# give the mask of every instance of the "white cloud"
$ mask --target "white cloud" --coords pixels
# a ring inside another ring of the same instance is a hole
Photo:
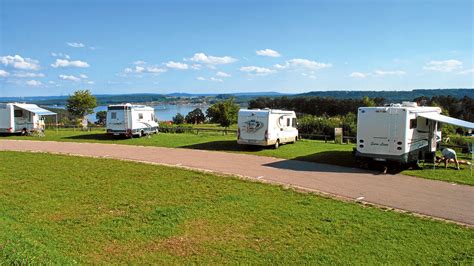
[[[34,87],[37,87],[42,85],[42,82],[34,80],[30,80],[26,82],[26,85]]]
[[[38,73],[24,72],[17,72],[13,74],[13,76],[21,78],[39,78],[44,77],[46,76],[42,73]]]
[[[243,72],[246,72],[250,74],[259,75],[266,75],[270,74],[274,72],[275,71],[267,68],[254,66],[244,66],[246,67],[241,67],[239,70]]]
[[[96,83],[93,81],[87,81],[86,84],[90,84],[91,85]]]
[[[198,77],[195,79],[202,81],[207,80],[203,77]]]
[[[460,75],[465,75],[474,73],[474,69],[467,69],[462,71],[461,71],[456,74]]]
[[[70,61],[66,59],[56,59],[55,63],[54,63],[50,65],[54,68],[65,67],[71,67],[86,68],[90,66],[87,62],[81,61],[80,60]]]
[[[88,77],[88,76],[84,74],[80,74],[79,77],[83,79],[87,79]]]
[[[0,77],[5,78],[3,77],[8,77],[10,75],[9,72],[8,72],[4,70],[1,70],[0,68]]]
[[[133,68],[125,68],[123,72],[126,74],[138,74],[145,73],[156,74],[163,73],[167,71],[166,69],[153,66],[145,67],[147,66],[136,66]]]
[[[380,70],[375,70],[373,73],[374,76],[379,76],[394,75],[398,76],[405,75],[406,73],[405,71],[399,70],[388,71]]]
[[[294,69],[302,69],[311,70],[313,71],[325,68],[329,68],[333,65],[329,63],[324,63],[313,61],[307,59],[295,58],[297,59],[293,59],[286,61],[284,65],[278,64],[277,64],[273,66],[277,69],[285,69],[289,68]]]
[[[256,54],[261,56],[276,57],[280,57],[281,55],[280,53],[274,50],[270,49],[265,49],[263,50],[258,50],[257,49]]]
[[[301,73],[301,75],[307,77],[311,79],[316,79],[316,76],[315,75],[311,75],[306,73]]]
[[[216,76],[221,77],[231,77],[231,75],[227,73],[223,72],[220,72],[220,71],[216,73]]]
[[[390,71],[384,70],[375,70],[372,72],[367,73],[357,72],[353,72],[348,76],[350,77],[360,79],[366,78],[370,76],[375,77],[390,76],[388,75],[397,76],[401,76],[406,74],[406,72],[401,70],[388,70]]]
[[[210,81],[217,82],[223,82],[223,80],[218,78],[212,77],[211,76]]]
[[[463,64],[461,61],[450,59],[451,60],[435,61],[431,61],[427,63],[426,64],[423,68],[425,70],[429,70],[441,72],[451,72],[455,70],[461,69]]]
[[[61,53],[57,53],[53,52],[52,51],[51,56],[55,57],[59,57],[63,58],[70,59],[70,56],[66,54]]]
[[[202,67],[202,65],[198,64],[193,64],[192,63],[191,68],[195,70],[200,70]]]
[[[12,56],[8,55],[9,56],[4,56],[0,57],[0,62],[4,65],[6,66],[10,66],[17,69],[28,70],[38,70],[39,68],[39,61],[31,59],[32,58],[24,58],[19,55]]]
[[[188,69],[188,65],[185,63],[176,62],[172,61],[168,61],[170,62],[165,63],[166,67],[174,69],[184,70]]]
[[[361,78],[359,79],[365,78],[369,75],[368,74],[359,72],[352,72],[349,76],[349,77],[356,78]]]
[[[194,62],[201,63],[207,65],[215,65],[228,64],[233,63],[237,61],[238,60],[229,56],[218,57],[209,55],[209,56],[203,53],[195,53],[193,57],[189,59]]]
[[[63,74],[59,75],[59,78],[63,80],[73,81],[75,82],[79,82],[81,79],[78,77],[71,75],[61,75]]]
[[[133,64],[136,65],[142,65],[146,64],[146,62],[142,60],[136,60],[138,61],[134,61]]]
[[[83,48],[86,46],[82,43],[74,42],[68,42],[67,45],[74,48]]]
[[[151,67],[147,67],[145,71],[147,73],[157,74],[166,72],[167,71],[166,69],[153,66]]]

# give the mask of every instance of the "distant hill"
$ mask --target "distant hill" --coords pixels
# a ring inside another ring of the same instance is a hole
[[[308,96],[329,97],[339,99],[359,99],[367,96],[371,98],[385,98],[388,102],[392,102],[411,101],[416,98],[424,96],[428,98],[435,96],[451,96],[457,98],[462,98],[465,96],[472,98],[474,98],[474,88],[464,89],[419,89],[408,91],[314,91],[301,94],[297,94],[293,96]]]
[[[197,94],[189,93],[185,93],[177,92],[175,93],[166,94],[166,96],[179,97],[200,97],[204,96],[205,97],[209,97],[221,95],[236,96],[236,97],[241,96],[276,96],[291,95],[277,92],[245,92],[227,93],[203,94],[195,93]]]
[[[469,89],[434,89],[403,91],[315,91],[299,94],[287,94],[276,92],[243,92],[215,94],[181,93],[179,92],[167,94],[139,93],[133,94],[100,94],[96,95],[99,105],[101,105],[130,102],[134,103],[155,102],[170,102],[182,99],[190,99],[189,102],[198,103],[204,101],[213,102],[231,97],[236,97],[236,102],[243,104],[254,98],[263,96],[272,97],[279,97],[284,96],[293,97],[310,96],[329,97],[339,99],[359,99],[365,96],[372,98],[378,97],[386,99],[386,102],[392,102],[411,101],[418,97],[424,96],[430,98],[433,96],[451,96],[457,98],[461,98],[465,96],[474,98],[474,88]],[[68,96],[33,96],[31,97],[0,97],[0,102],[25,102],[43,105],[65,105]]]

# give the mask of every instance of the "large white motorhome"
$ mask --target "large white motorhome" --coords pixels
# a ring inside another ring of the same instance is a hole
[[[298,138],[298,132],[297,128],[296,115],[294,111],[290,111],[266,109],[240,109],[238,115],[238,138],[237,143],[240,144],[253,145],[268,146],[272,145],[277,149],[281,143],[294,143]]]
[[[119,135],[123,135],[127,137],[138,136],[142,136],[158,132],[158,126],[153,107],[141,105],[134,105],[127,103],[128,104],[114,105],[109,105],[107,111],[106,125],[108,134]]]
[[[42,108],[34,104],[18,103],[0,103],[0,132],[5,133],[17,133],[26,134],[31,131],[44,129],[44,116],[52,115],[56,115],[56,113],[50,111]]]
[[[356,158],[366,161],[379,161],[396,163],[401,164],[412,164],[428,156],[433,157],[437,147],[437,144],[441,139],[440,123],[445,123],[467,128],[474,128],[474,123],[461,120],[442,115],[440,107],[421,107],[413,102],[404,102],[401,104],[392,104],[388,106],[378,107],[360,107],[358,110]]]

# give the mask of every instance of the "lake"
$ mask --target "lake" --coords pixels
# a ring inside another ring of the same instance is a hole
[[[152,106],[155,110],[155,114],[159,121],[170,121],[177,113],[181,113],[185,117],[188,113],[196,108],[199,108],[205,113],[209,106],[207,105],[201,105],[197,104],[195,105],[191,104],[179,105],[163,104],[159,104],[161,105]],[[107,105],[102,105],[95,108],[93,114],[88,115],[88,120],[92,122],[97,121],[95,113],[101,111],[107,111]],[[66,106],[47,106],[53,108],[60,108],[64,109]]]

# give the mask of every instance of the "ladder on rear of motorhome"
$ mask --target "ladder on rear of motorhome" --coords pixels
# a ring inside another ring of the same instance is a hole
[[[124,117],[125,127],[125,131],[128,132],[129,127],[128,114],[127,105],[125,105],[124,108]]]

